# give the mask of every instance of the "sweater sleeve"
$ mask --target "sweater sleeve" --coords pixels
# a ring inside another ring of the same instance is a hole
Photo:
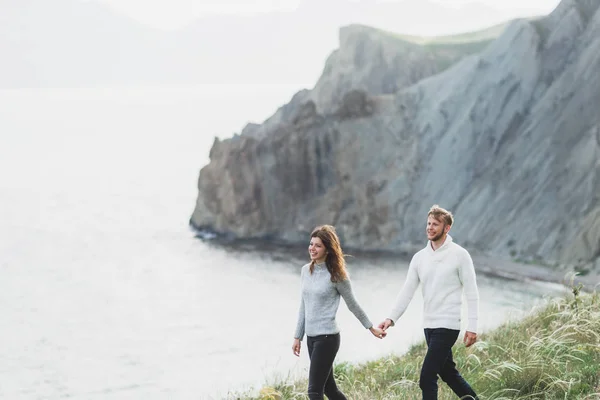
[[[305,332],[305,308],[304,299],[301,290],[300,301],[300,305],[298,315],[297,323],[295,331],[294,338],[297,339],[302,340]],[[301,276],[301,281],[303,281],[304,269],[302,269]]]
[[[477,334],[478,324],[479,294],[476,279],[475,271],[472,259],[468,252],[464,250],[459,268],[459,277],[463,286],[463,290],[467,302],[468,322],[466,330]]]
[[[411,301],[420,282],[417,269],[416,254],[411,260],[405,282],[397,297],[395,304],[389,315],[389,319],[395,324],[399,318],[403,315]]]
[[[372,327],[373,325],[364,311],[360,306],[357,301],[354,295],[350,279],[349,278],[342,281],[336,282],[335,286],[340,294],[344,300],[348,308],[355,316],[361,323],[367,329]]]

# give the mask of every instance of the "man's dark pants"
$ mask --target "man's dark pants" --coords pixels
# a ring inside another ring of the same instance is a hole
[[[456,365],[453,360],[452,351],[452,347],[456,341],[460,331],[443,328],[436,328],[434,329],[425,329],[425,336],[428,350],[424,360],[419,382],[423,397],[423,400],[437,400],[438,386],[438,375],[454,392],[460,399],[479,399],[473,390],[456,369]]]

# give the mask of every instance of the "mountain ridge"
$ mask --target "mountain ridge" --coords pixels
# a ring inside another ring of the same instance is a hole
[[[453,210],[458,219],[452,231],[460,243],[470,248],[503,256],[589,268],[600,268],[600,237],[598,233],[600,211],[600,118],[596,113],[600,100],[600,78],[591,71],[600,70],[600,11],[586,0],[565,0],[549,15],[539,20],[518,20],[510,23],[502,34],[479,53],[462,58],[445,70],[420,78],[390,94],[371,94],[366,90],[349,88],[339,107],[322,113],[317,105],[321,98],[306,99],[290,106],[286,112],[296,118],[281,118],[252,129],[256,132],[267,126],[260,135],[248,134],[214,144],[209,164],[202,168],[198,183],[199,195],[190,222],[194,227],[245,238],[277,238],[292,242],[303,241],[313,226],[327,222],[338,226],[347,246],[369,250],[406,251],[421,247],[423,216],[434,202]],[[582,18],[581,9],[594,15]],[[354,110],[350,115],[339,110]],[[542,25],[549,31],[539,33]]]

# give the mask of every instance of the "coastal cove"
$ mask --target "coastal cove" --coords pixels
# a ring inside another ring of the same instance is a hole
[[[220,399],[230,391],[262,386],[267,381],[304,374],[308,358],[295,359],[290,349],[298,304],[300,267],[306,262],[306,244],[290,247],[248,243],[224,244],[196,239],[187,224],[194,196],[199,162],[208,155],[214,134],[236,129],[226,124],[244,124],[228,119],[230,108],[210,119],[198,113],[219,102],[233,108],[232,97],[238,98],[239,120],[252,118],[245,113],[269,113],[271,101],[286,96],[291,88],[280,88],[250,111],[243,107],[248,98],[257,99],[255,87],[204,87],[77,90],[24,90],[0,91],[1,133],[10,136],[12,146],[0,148],[0,175],[2,179],[0,244],[3,278],[0,282],[0,312],[9,328],[1,330],[0,373],[3,378],[0,397],[15,399],[70,397],[76,399]],[[354,253],[349,246],[349,267],[358,299],[375,322],[383,318],[406,274],[407,259],[393,255]],[[510,317],[516,318],[544,298],[565,292],[560,286],[539,282],[520,282],[481,274],[482,328],[488,330]],[[415,298],[403,321],[406,330],[397,331],[384,341],[373,340],[342,304],[339,317],[343,332],[343,349],[339,361],[360,362],[406,351],[411,344],[421,340],[419,298]]]
[[[332,365],[313,349],[313,336],[324,335],[325,352],[337,352],[333,368],[342,389],[351,400],[414,400],[433,390],[438,374],[442,381],[439,400],[455,399],[449,388],[458,386],[447,352],[461,324],[453,358],[482,400],[600,400],[600,0],[545,0],[522,2],[487,0],[312,0],[245,2],[74,0],[13,0],[0,7],[0,48],[6,56],[0,70],[0,244],[0,400],[297,400],[319,390]],[[333,225],[340,239],[353,294],[361,307],[354,307],[348,281],[334,284],[342,259],[329,237],[310,238],[318,225]],[[173,30],[158,29],[135,18],[154,13],[163,21],[178,8],[194,22]],[[427,217],[435,204],[452,212],[441,224]],[[395,324],[386,333],[374,327],[389,317]],[[428,236],[434,245],[419,254],[408,275],[412,256],[428,245]],[[311,257],[319,262],[312,276],[305,271]],[[471,389],[460,391],[459,397],[476,397]],[[333,279],[319,263],[327,259]],[[313,364],[308,385],[309,346]],[[453,239],[441,244],[446,232]]]

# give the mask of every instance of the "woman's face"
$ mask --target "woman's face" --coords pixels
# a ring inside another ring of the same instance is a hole
[[[326,249],[321,239],[317,237],[312,237],[308,249],[311,260],[318,262],[323,262],[326,257]]]

